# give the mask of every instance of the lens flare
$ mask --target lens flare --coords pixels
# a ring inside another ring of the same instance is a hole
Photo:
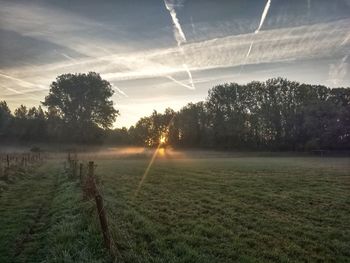
[[[154,162],[156,157],[157,157],[159,150],[161,146],[161,144],[160,142],[158,146],[155,151],[156,152],[154,152],[150,162],[149,163],[143,175],[139,184],[135,193],[135,197],[137,197],[138,194],[150,170],[150,169]]]
[[[159,141],[159,143],[154,153],[153,154],[151,159],[143,175],[135,193],[135,197],[137,197],[138,194],[151,168],[158,154],[161,156],[165,156],[165,148],[163,147],[167,141],[166,131],[160,136]],[[169,126],[173,119],[173,117],[169,124]]]

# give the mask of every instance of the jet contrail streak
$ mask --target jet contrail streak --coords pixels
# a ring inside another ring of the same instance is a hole
[[[248,51],[243,64],[242,65],[240,69],[239,74],[240,75],[242,71],[244,66],[246,63],[247,59],[249,56],[253,47],[254,43],[254,35],[258,34],[263,25],[269,10],[271,4],[271,0],[268,0],[263,11],[258,28],[257,28],[252,36],[252,40]]]
[[[64,53],[61,53],[61,55],[69,60],[74,61],[72,62],[76,62],[77,61],[73,58]]]
[[[180,85],[189,89],[193,89],[193,87],[182,82],[177,80],[169,75],[165,77],[171,80],[175,83]]]
[[[184,33],[177,17],[177,15],[174,6],[170,3],[166,2],[169,0],[164,0],[164,3],[166,8],[169,12],[171,16],[174,26],[174,35],[178,45],[179,47],[182,43],[186,43],[187,41]]]
[[[187,65],[187,64],[184,63],[183,66],[185,70],[186,71],[189,78],[190,83],[191,85],[191,89],[195,89],[194,85],[193,80],[192,74]]]
[[[27,87],[41,87],[41,85],[37,85],[23,80],[12,76],[1,73],[0,72],[0,77],[6,78],[12,80],[13,80],[22,84],[22,86]],[[45,89],[45,90],[47,89],[43,88],[41,89]]]
[[[27,99],[28,98],[34,100],[40,100],[40,98],[36,98],[36,97],[29,96],[24,92],[22,92],[18,90],[11,88],[0,86],[3,88],[4,88],[13,93],[21,95],[25,95]]]
[[[346,44],[350,39],[350,34],[349,34],[340,45],[342,46]]]
[[[129,96],[123,91],[116,86],[113,87],[119,92],[119,93],[128,98]]]
[[[177,16],[174,6],[170,3],[168,1],[170,0],[164,0],[164,3],[166,8],[169,12],[173,22],[174,28],[174,36],[177,42],[178,47],[180,52],[184,55],[184,51],[181,46],[182,44],[187,42],[187,40]],[[183,64],[184,70],[185,70],[188,76],[191,85],[190,89],[194,90],[195,88],[193,81],[192,75],[188,67],[184,62]],[[179,84],[185,87],[189,87],[189,86],[181,84]],[[176,82],[176,79],[172,79],[174,81]]]
[[[6,89],[14,93],[19,94],[24,94],[24,93],[19,91],[15,89],[9,88],[6,87]]]
[[[258,34],[260,30],[264,23],[265,19],[267,15],[271,4],[271,0],[268,0],[263,11],[260,22],[258,27],[255,31],[254,34]],[[249,57],[251,51],[254,43],[254,39],[253,39],[250,45],[250,47],[246,56],[246,58]]]
[[[261,20],[259,26],[255,32],[256,35],[260,30],[264,22],[269,10],[271,4],[271,0],[268,0],[265,6],[264,10],[262,14]]]
[[[252,41],[249,48],[248,52],[246,56],[246,58],[249,57],[251,51],[254,43],[254,41]]]

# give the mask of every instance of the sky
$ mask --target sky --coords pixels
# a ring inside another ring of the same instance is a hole
[[[188,103],[204,100],[210,88],[216,85],[229,82],[245,83],[255,80],[263,81],[273,77],[283,77],[296,81],[333,87],[350,87],[350,0],[164,0],[0,0],[0,100],[6,100],[12,111],[21,104],[38,107],[48,93],[51,84],[58,75],[66,73],[86,73],[94,70],[111,83],[115,92],[112,98],[115,107],[121,114],[117,119],[115,127],[129,126],[135,124],[139,118],[151,114],[153,110],[162,111],[168,107],[177,110]]]

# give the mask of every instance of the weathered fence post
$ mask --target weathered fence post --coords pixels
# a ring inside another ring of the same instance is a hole
[[[103,200],[101,196],[98,192],[96,192],[95,197],[96,204],[102,231],[103,235],[104,242],[105,246],[109,251],[111,247],[111,242],[107,219],[103,203]]]
[[[80,163],[80,170],[79,174],[82,185],[83,190],[84,198],[92,198],[94,197],[96,204],[97,211],[100,223],[104,241],[104,245],[113,256],[115,252],[112,246],[110,233],[109,231],[107,218],[105,209],[102,197],[98,190],[96,183],[96,179],[94,173],[95,166],[93,161],[89,161],[88,166],[88,170],[87,175],[84,179],[83,174],[83,165],[84,164]]]

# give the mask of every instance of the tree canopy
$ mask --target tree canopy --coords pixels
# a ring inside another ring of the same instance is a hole
[[[62,120],[68,132],[76,135],[75,140],[87,141],[93,138],[99,130],[99,128],[107,129],[112,126],[119,112],[113,108],[113,103],[110,99],[114,92],[111,85],[108,81],[102,79],[98,73],[91,72],[87,74],[65,74],[58,76],[56,80],[51,85],[49,95],[45,97],[44,106],[47,106],[51,114],[55,113],[56,117]]]

